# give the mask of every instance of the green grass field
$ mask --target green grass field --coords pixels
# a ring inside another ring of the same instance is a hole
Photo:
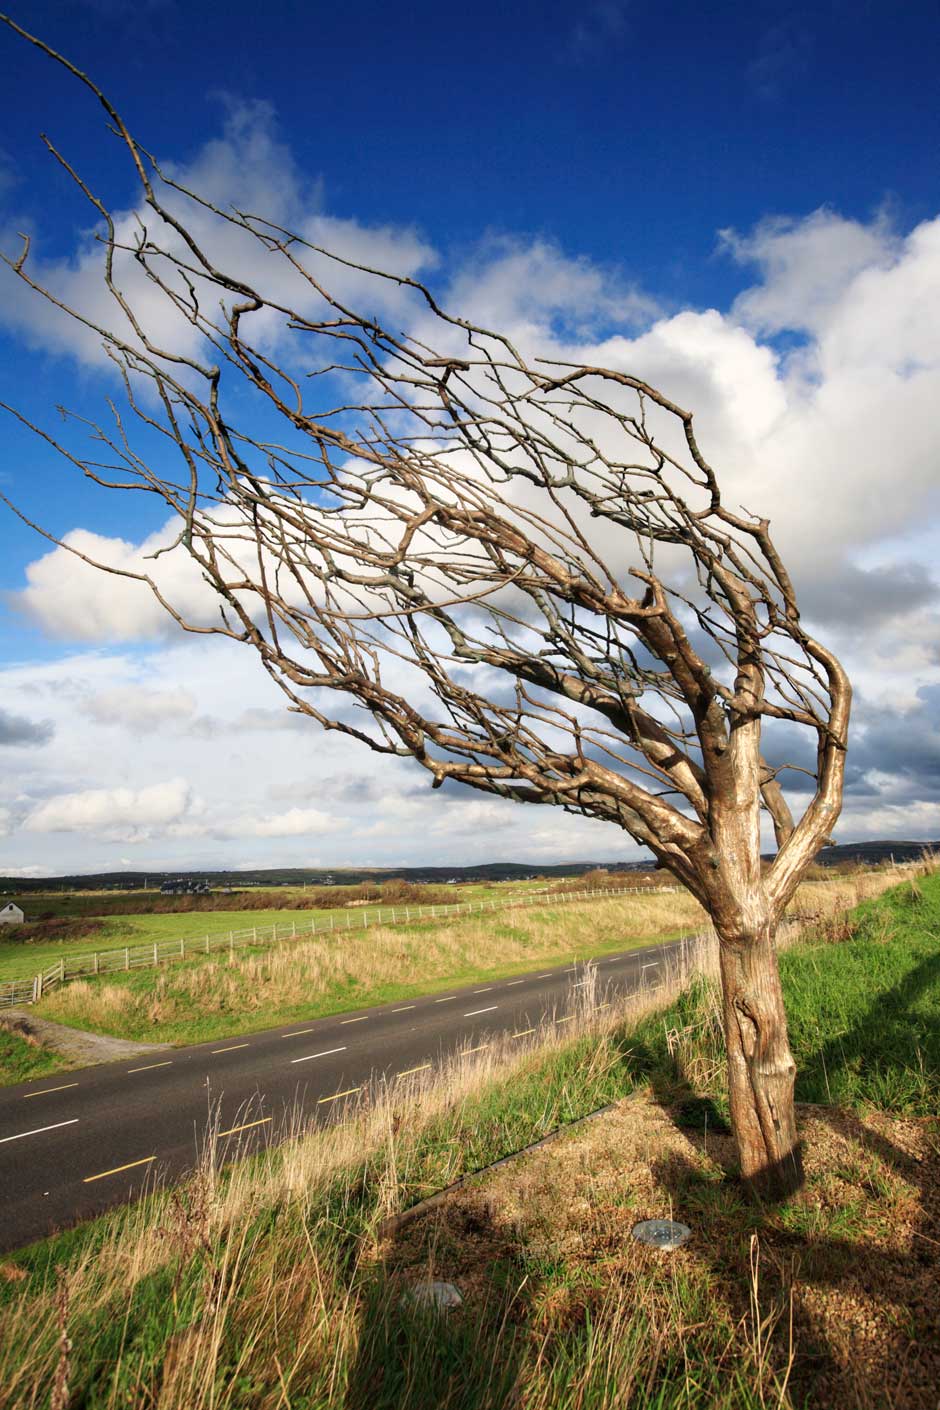
[[[373,905],[348,909],[278,908],[101,916],[101,928],[91,935],[63,943],[57,940],[22,943],[7,937],[0,927],[0,980],[29,977],[62,958],[122,947],[221,935],[254,927],[260,931],[275,925],[282,927],[296,924],[299,932],[313,923],[329,925],[332,917],[338,926],[351,920],[359,924],[363,915],[374,918],[381,907]],[[454,887],[453,904],[510,901],[513,897],[532,893],[532,883]],[[62,917],[95,916],[94,901],[83,898],[62,897]],[[46,909],[31,898],[24,903],[28,915]],[[113,893],[107,893],[107,900],[114,900]],[[387,912],[390,903],[381,906]]]
[[[178,1197],[161,1196],[10,1257],[0,1287],[7,1329],[0,1353],[0,1380],[10,1405],[43,1404],[58,1375],[84,1410],[155,1403],[163,1410],[332,1410],[438,1410],[619,1410],[711,1410],[918,1407],[934,1404],[937,1253],[927,1236],[909,1257],[910,1230],[921,1226],[936,1181],[940,1060],[940,877],[935,875],[864,906],[841,931],[833,927],[783,956],[783,974],[803,1099],[839,1097],[846,1110],[819,1109],[823,1122],[801,1113],[811,1153],[808,1187],[781,1208],[749,1204],[717,1160],[718,1132],[685,1136],[677,1125],[689,1095],[721,1109],[723,1086],[713,1047],[713,997],[703,984],[654,1018],[580,1036],[417,1092],[409,1104],[381,1102],[350,1122],[213,1175],[197,1176]],[[513,1165],[391,1241],[376,1234],[384,1215],[604,1104],[647,1088],[664,1104],[621,1109],[620,1128],[591,1123],[522,1165]],[[694,1241],[678,1255],[640,1254],[628,1238],[633,1220],[658,1211],[690,1220]],[[468,1304],[440,1320],[401,1300],[403,1289],[426,1276],[457,1278]],[[901,1133],[917,1159],[892,1143],[893,1127],[864,1124],[868,1112],[896,1113],[896,1103],[919,1118]],[[685,1035],[670,1050],[665,1032]]]

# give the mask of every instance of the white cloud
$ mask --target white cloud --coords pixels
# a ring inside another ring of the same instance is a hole
[[[282,813],[258,818],[244,818],[232,824],[231,835],[246,837],[304,837],[342,831],[345,819],[337,818],[316,809],[294,807]]]
[[[433,268],[438,256],[412,228],[370,225],[324,213],[318,183],[306,181],[279,135],[270,103],[230,100],[222,137],[207,142],[190,163],[162,162],[168,176],[226,209],[234,206],[294,230],[315,246],[342,251],[348,259],[410,275]],[[167,209],[182,217],[201,248],[211,248],[217,266],[245,279],[261,281],[284,302],[304,311],[323,306],[320,297],[282,255],[267,251],[247,233],[169,190],[163,194]],[[102,247],[93,229],[83,233],[71,258],[44,258],[41,237],[34,240],[28,267],[33,279],[98,327],[111,327],[132,346],[140,347],[136,334],[102,281]],[[57,307],[37,297],[5,268],[0,271],[0,319],[30,344],[77,356],[87,365],[106,366],[100,333],[69,320]],[[169,345],[196,359],[203,350],[199,332],[150,280],[133,256],[118,248],[114,263],[115,283],[135,309],[138,325],[157,347]],[[310,267],[341,298],[355,303],[368,289],[369,311],[391,316],[405,307],[411,296],[391,281],[382,284],[312,253]],[[114,212],[116,245],[134,248],[142,226],[156,245],[189,256],[180,236],[141,201],[131,210]],[[269,344],[279,336],[283,327],[278,317],[264,314],[252,320],[253,334]],[[12,221],[2,235],[3,248],[19,252],[21,222]],[[195,279],[205,307],[216,306],[219,292]],[[184,300],[188,293],[182,282],[176,285]],[[82,219],[96,218],[86,205]]]
[[[97,724],[114,725],[143,730],[187,722],[195,715],[197,704],[194,696],[187,690],[149,690],[144,687],[125,685],[98,692],[82,703],[81,711]]]
[[[727,249],[741,262],[759,267],[762,281],[739,296],[733,309],[736,316],[753,329],[767,334],[788,330],[822,333],[859,276],[871,270],[890,268],[904,251],[886,216],[880,216],[871,224],[846,219],[831,210],[820,209],[803,219],[779,217],[765,219],[746,237],[729,228],[719,234]]]
[[[16,605],[51,635],[72,641],[113,642],[162,637],[179,633],[177,627],[145,583],[104,572],[79,558],[76,552],[107,567],[152,578],[171,601],[200,625],[218,620],[218,604],[201,577],[199,569],[186,552],[176,548],[154,559],[152,554],[172,544],[179,529],[171,523],[137,543],[76,528],[62,539],[68,547],[57,547],[29,564],[26,570],[27,586],[14,598]]]
[[[191,789],[184,779],[177,778],[136,789],[128,787],[90,789],[57,795],[38,805],[27,815],[22,827],[29,832],[82,832],[99,833],[130,829],[131,833],[177,821],[188,811],[192,800]]]

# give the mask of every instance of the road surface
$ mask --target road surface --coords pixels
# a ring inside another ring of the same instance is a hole
[[[419,1073],[428,1074],[460,1052],[480,1051],[503,1038],[525,1040],[543,1023],[565,1024],[576,1016],[581,989],[591,982],[583,966],[558,965],[550,969],[230,1038],[63,1073],[0,1090],[0,1250],[8,1251],[133,1199],[156,1178],[175,1180],[193,1169],[212,1107],[218,1122],[220,1156],[244,1152],[260,1142],[274,1142],[296,1123],[298,1109],[315,1123],[337,1118],[378,1077],[392,1083]],[[610,1003],[644,985],[655,987],[670,955],[676,955],[683,940],[600,957],[596,962],[596,1003]]]

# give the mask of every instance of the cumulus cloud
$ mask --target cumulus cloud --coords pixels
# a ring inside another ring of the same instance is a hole
[[[103,833],[144,831],[153,826],[164,826],[180,819],[189,809],[192,799],[191,788],[184,779],[177,778],[137,789],[126,787],[90,789],[57,795],[36,806],[25,818],[22,828],[29,832],[82,832]]]
[[[80,708],[96,724],[121,726],[134,730],[154,729],[187,722],[195,715],[197,703],[193,695],[185,689],[167,690],[149,690],[141,686],[125,685],[98,692],[83,701]]]
[[[339,830],[345,821],[315,809],[294,807],[282,813],[258,818],[244,818],[232,824],[231,833],[238,836],[285,838],[320,835]]]
[[[168,177],[226,208],[262,213],[269,221],[294,230],[314,246],[339,250],[350,260],[414,276],[433,267],[438,256],[416,231],[403,227],[373,226],[323,212],[319,184],[305,179],[278,133],[273,107],[263,101],[228,100],[222,136],[205,143],[190,163],[162,162]],[[321,307],[320,297],[282,255],[267,251],[249,235],[169,190],[163,197],[168,210],[182,216],[201,248],[211,248],[217,267],[260,280],[284,302],[304,311]],[[82,237],[71,257],[56,259],[43,256],[41,235],[34,240],[30,263],[31,276],[92,325],[111,327],[133,347],[139,347],[138,337],[101,278],[102,250],[93,228]],[[6,269],[0,271],[0,320],[30,344],[77,355],[87,365],[107,367],[98,331],[70,320],[56,306],[36,297]],[[135,259],[119,248],[115,258],[115,282],[135,308],[138,325],[155,344],[199,357],[202,336],[148,278]],[[369,311],[391,316],[408,302],[408,293],[391,282],[381,284],[313,253],[310,265],[338,296],[354,304],[368,289]],[[114,212],[116,245],[133,247],[142,224],[156,243],[179,254],[187,250],[179,236],[140,201],[133,209]],[[284,328],[278,318],[264,314],[252,322],[253,334],[272,344]],[[4,245],[19,249],[14,226],[5,234]],[[215,304],[218,294],[203,288],[206,305]],[[94,213],[86,206],[84,220]]]
[[[48,720],[36,721],[8,712],[0,707],[0,747],[37,747],[48,743],[54,734],[54,725]]]
[[[178,530],[172,522],[137,543],[77,528],[64,536],[62,544],[29,564],[26,570],[27,586],[13,598],[17,606],[51,635],[73,641],[120,641],[171,636],[179,630],[146,583],[100,571],[92,562],[127,573],[152,577],[166,595],[197,623],[206,624],[218,620],[218,604],[189,555],[177,548],[154,559],[153,554],[172,545]]]

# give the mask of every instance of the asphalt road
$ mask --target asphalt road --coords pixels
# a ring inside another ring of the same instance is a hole
[[[240,1155],[260,1142],[274,1142],[296,1123],[298,1110],[315,1123],[336,1119],[375,1078],[395,1082],[417,1073],[429,1073],[458,1052],[479,1050],[504,1037],[525,1039],[544,1022],[563,1024],[575,1016],[585,979],[584,966],[560,966],[549,970],[268,1030],[73,1071],[0,1090],[0,1250],[9,1251],[133,1199],[157,1177],[173,1180],[192,1170],[212,1112],[218,1123],[220,1157]],[[665,962],[685,942],[677,941],[598,958],[596,1002],[604,1005],[645,985],[656,987]]]

